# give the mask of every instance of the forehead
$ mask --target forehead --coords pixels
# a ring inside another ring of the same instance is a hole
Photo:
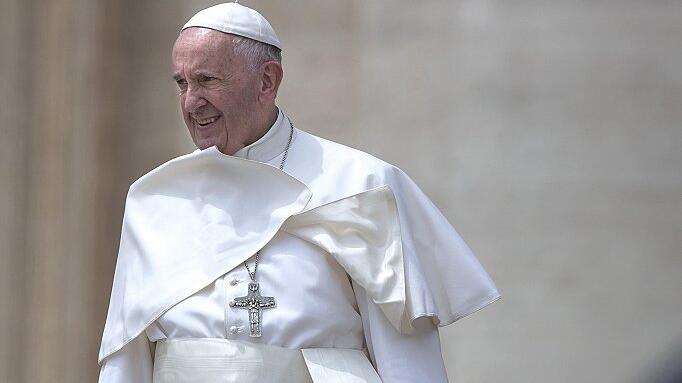
[[[233,52],[233,43],[230,35],[209,29],[192,27],[182,31],[178,37],[174,45],[172,55],[173,66],[176,71],[197,70],[205,69],[210,70],[224,70],[235,64],[235,56]]]

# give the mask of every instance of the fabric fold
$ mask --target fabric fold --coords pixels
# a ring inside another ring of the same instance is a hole
[[[393,194],[388,186],[378,188],[323,205],[292,216],[284,223],[282,230],[317,245],[333,256],[338,263],[344,268],[351,278],[366,290],[368,294],[381,309],[394,327],[405,330],[408,321],[405,308],[406,300],[405,281],[401,238],[396,206]]]
[[[331,348],[310,348],[301,350],[308,371],[312,379],[313,383],[381,383],[381,379],[362,350]]]
[[[131,186],[127,197],[121,239],[110,304],[99,356],[99,362],[123,347],[170,308],[236,267],[266,245],[281,230],[316,245],[331,255],[379,307],[393,327],[402,334],[410,334],[414,331],[413,320],[428,316],[436,325],[444,326],[478,310],[500,298],[495,285],[464,241],[434,205],[404,173],[392,167],[383,177],[387,184],[305,210],[312,194],[306,185],[272,166],[224,155],[213,147],[171,160],[142,177]]]
[[[447,325],[497,300],[499,295],[492,281],[465,244],[443,217],[439,228],[430,234],[418,230],[416,234],[425,233],[423,238],[408,237],[402,228],[405,224],[391,187],[383,186],[297,213],[285,221],[282,230],[317,245],[333,256],[355,282],[364,288],[373,302],[377,304],[395,329],[404,334],[410,334],[414,331],[413,321],[420,317],[430,317],[436,325]],[[432,219],[433,212],[422,212],[425,220]],[[410,210],[418,209],[419,205],[411,205]],[[412,226],[417,222],[406,225]]]
[[[311,348],[298,350],[263,344],[222,339],[210,338],[196,339],[188,338],[162,341],[158,343],[153,368],[153,382],[158,383],[180,383],[191,382],[214,383],[256,383],[281,382],[285,376],[287,383],[382,383],[363,350],[334,348]]]
[[[265,164],[224,155],[215,146],[207,149],[176,158],[156,168],[132,184],[127,196],[121,238],[110,303],[98,360],[101,361],[124,346],[173,305],[191,295],[244,261],[269,242],[289,216],[303,210],[312,195],[306,185],[276,168]]]

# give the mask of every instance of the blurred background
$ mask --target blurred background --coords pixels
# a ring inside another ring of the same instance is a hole
[[[436,203],[471,246],[499,286],[503,300],[441,331],[444,355],[451,382],[673,382],[674,369],[682,364],[682,2],[658,0],[567,1],[441,0],[241,1],[259,10],[271,21],[283,43],[285,76],[278,103],[301,129],[367,151],[406,170]],[[0,382],[95,382],[98,376],[97,355],[113,276],[125,195],[131,182],[154,167],[193,148],[181,118],[170,68],[170,50],[181,25],[195,12],[218,1],[142,0],[0,0]]]

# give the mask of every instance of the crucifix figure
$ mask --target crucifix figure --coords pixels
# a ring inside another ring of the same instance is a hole
[[[248,288],[248,296],[238,297],[231,302],[231,306],[248,310],[249,314],[250,333],[250,337],[261,337],[262,322],[261,324],[262,309],[274,308],[276,304],[274,297],[264,297],[260,295],[259,286],[259,282],[250,282]]]

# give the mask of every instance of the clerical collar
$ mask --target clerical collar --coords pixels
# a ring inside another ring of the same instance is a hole
[[[287,117],[278,108],[278,116],[276,120],[264,136],[255,142],[246,146],[235,153],[233,156],[261,162],[268,162],[282,154],[286,147],[289,139],[290,132],[290,128]]]

